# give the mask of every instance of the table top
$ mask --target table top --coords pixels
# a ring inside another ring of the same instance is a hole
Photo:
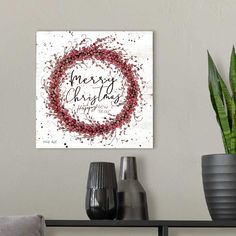
[[[55,220],[51,219],[53,220],[46,220],[46,226],[49,227],[151,227],[149,228],[161,227],[165,226],[175,228],[192,228],[196,227],[217,228],[222,228],[226,227],[228,228],[232,228],[236,227],[236,221],[219,221],[197,220],[61,220]]]

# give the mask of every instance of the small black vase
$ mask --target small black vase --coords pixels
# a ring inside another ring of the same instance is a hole
[[[117,212],[117,220],[148,220],[148,209],[147,202],[146,193],[144,189],[138,180],[136,162],[136,157],[122,157],[120,165],[120,178],[118,184],[118,190],[117,197],[118,201],[117,203],[118,207]]]
[[[112,220],[116,217],[117,199],[116,200],[117,190],[117,183],[116,178],[115,167],[114,163],[102,162],[91,162],[90,165],[87,184],[86,203],[86,211],[89,218],[96,220],[108,219]]]

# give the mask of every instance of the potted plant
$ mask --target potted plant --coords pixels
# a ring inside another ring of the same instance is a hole
[[[218,71],[208,51],[208,79],[211,102],[216,115],[216,118],[220,128],[225,150],[225,154],[218,154],[204,155],[202,158],[202,173],[205,196],[209,212],[213,220],[236,220],[236,56],[234,47],[233,47],[230,60],[229,79],[229,89]]]

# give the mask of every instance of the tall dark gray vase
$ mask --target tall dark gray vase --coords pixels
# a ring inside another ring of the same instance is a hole
[[[114,163],[104,162],[91,162],[90,165],[87,184],[86,203],[86,211],[89,218],[96,220],[108,219],[112,220],[116,217],[117,203],[117,183],[116,178],[115,167]]]
[[[236,220],[236,155],[230,154],[215,154],[211,155],[206,155],[202,157],[202,174],[205,196],[209,212],[213,220]]]
[[[120,165],[120,175],[118,183],[117,204],[118,205],[117,212],[117,220],[148,220],[148,211],[146,193],[144,189],[138,180],[136,162],[136,157],[122,157]]]

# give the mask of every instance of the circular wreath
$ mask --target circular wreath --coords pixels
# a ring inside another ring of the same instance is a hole
[[[55,67],[49,78],[48,99],[48,108],[52,110],[55,116],[58,120],[62,128],[70,132],[76,132],[85,137],[91,137],[108,134],[114,132],[117,128],[121,128],[125,124],[129,123],[138,103],[139,88],[137,74],[135,67],[132,64],[128,63],[128,59],[124,58],[123,53],[99,47],[95,42],[89,46],[71,50],[62,57],[57,60]],[[115,116],[115,118],[101,124],[95,120],[90,124],[89,124],[79,120],[79,117],[75,119],[69,113],[68,109],[65,108],[60,98],[60,86],[64,80],[64,76],[67,70],[75,65],[79,61],[89,60],[88,59],[97,60],[113,65],[120,70],[127,82],[127,95],[121,112]]]

